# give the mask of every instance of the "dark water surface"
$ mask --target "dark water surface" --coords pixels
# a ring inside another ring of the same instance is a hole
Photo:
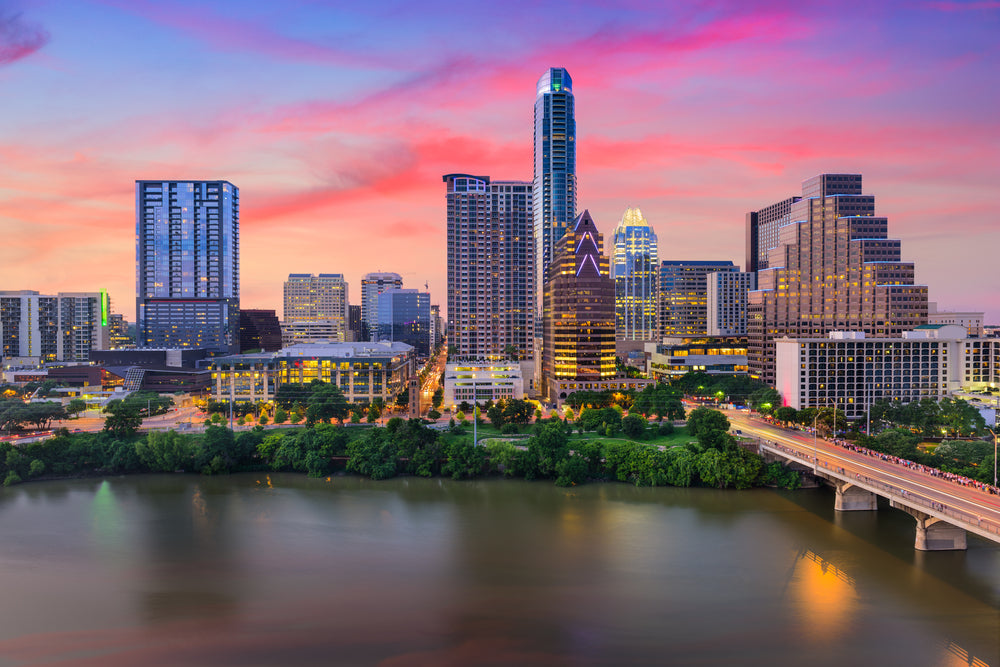
[[[470,483],[414,479],[373,482],[347,477],[314,481],[298,475],[247,475],[226,477],[152,476],[28,484],[0,491],[0,665],[68,664],[123,665],[467,664],[892,665],[997,665],[1000,658],[1000,546],[970,536],[967,553],[915,553],[913,520],[900,512],[834,514],[832,493],[824,489],[792,492],[646,489],[608,483],[565,490],[543,483],[496,480]]]

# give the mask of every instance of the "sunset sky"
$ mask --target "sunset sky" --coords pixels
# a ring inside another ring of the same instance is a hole
[[[943,310],[986,310],[988,323],[1000,323],[1000,280],[1000,1],[818,2],[497,2],[151,1],[0,0],[0,289],[32,289],[47,293],[109,288],[117,311],[135,319],[135,179],[228,179],[241,189],[241,305],[281,310],[282,283],[290,272],[345,273],[352,303],[360,303],[360,275],[375,270],[400,272],[407,288],[429,283],[433,303],[446,304],[445,173],[464,172],[506,179],[532,179],[532,125],[535,82],[548,66],[566,67],[573,78],[577,112],[579,206],[589,210],[607,237],[628,206],[639,206],[659,236],[661,259],[728,259],[744,264],[744,213],[799,192],[805,178],[823,172],[859,172],[916,273]]]

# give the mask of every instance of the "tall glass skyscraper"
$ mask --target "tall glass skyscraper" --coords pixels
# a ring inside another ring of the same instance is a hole
[[[616,338],[623,340],[655,340],[658,336],[657,305],[658,294],[657,285],[659,265],[656,235],[638,208],[628,208],[615,230],[613,240],[614,248],[611,263],[611,274],[615,284]]]
[[[137,341],[140,347],[178,348],[183,347],[204,348],[217,353],[236,353],[239,346],[239,189],[227,181],[136,181]]]
[[[547,268],[553,257],[553,248],[576,217],[577,190],[576,185],[576,142],[575,105],[572,80],[565,68],[550,68],[537,82],[534,115],[534,150],[533,209],[536,267],[536,307],[541,307]]]

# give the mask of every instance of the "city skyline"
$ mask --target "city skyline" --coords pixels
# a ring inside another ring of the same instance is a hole
[[[775,2],[744,9],[738,3],[612,8],[581,4],[557,35],[545,27],[548,10],[512,11],[480,32],[478,10],[459,16],[432,6],[418,13],[402,5],[346,11],[315,4],[212,3],[188,18],[192,4],[81,2],[56,5],[23,1],[0,13],[0,77],[7,121],[0,130],[0,276],[2,289],[49,292],[108,288],[116,310],[134,322],[134,184],[136,180],[227,180],[241,187],[241,306],[278,309],[286,276],[304,270],[341,273],[356,286],[368,271],[396,271],[409,289],[430,282],[433,303],[445,304],[446,223],[439,175],[459,171],[531,180],[534,85],[548,67],[565,67],[573,76],[578,134],[578,209],[590,209],[607,237],[625,206],[639,206],[663,238],[663,258],[744,260],[744,215],[788,195],[788,186],[820,173],[864,173],[921,283],[943,310],[984,310],[988,323],[1000,323],[1000,296],[992,287],[990,251],[1000,239],[994,200],[1000,127],[993,117],[1000,93],[984,84],[998,68],[998,2],[865,5],[848,3],[825,9]],[[474,95],[462,84],[468,79],[490,94]]]

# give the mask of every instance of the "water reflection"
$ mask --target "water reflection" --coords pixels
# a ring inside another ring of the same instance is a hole
[[[31,485],[0,492],[0,618],[0,662],[15,654],[23,664],[78,658],[91,648],[133,664],[325,664],[418,663],[686,663],[758,665],[791,664],[995,664],[1000,655],[1000,613],[990,601],[1000,586],[1000,551],[976,541],[967,554],[917,560],[898,536],[911,528],[887,512],[833,519],[832,499],[823,493],[726,492],[703,489],[639,489],[614,483],[562,490],[545,483],[403,479],[377,483],[350,477],[310,479],[298,475],[264,474],[211,478],[171,475]]]

